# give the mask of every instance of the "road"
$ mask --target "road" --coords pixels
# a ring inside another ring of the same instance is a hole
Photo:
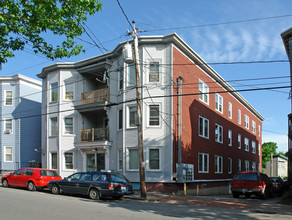
[[[272,214],[256,213],[245,210],[208,206],[197,205],[185,203],[177,203],[154,201],[146,201],[133,199],[111,200],[107,200],[93,201],[84,197],[80,197],[61,195],[54,195],[47,192],[42,192],[38,191],[32,192],[23,189],[7,188],[0,187],[0,218],[4,220],[12,220],[16,219],[29,220],[39,219],[46,220],[56,220],[60,219],[64,220],[85,219],[96,219],[100,220],[105,219],[109,220],[136,219],[154,220],[155,219],[231,219],[292,219],[291,215]]]

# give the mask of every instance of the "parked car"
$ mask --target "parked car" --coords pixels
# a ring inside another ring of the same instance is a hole
[[[17,170],[13,173],[11,173],[2,177],[1,181],[3,187],[7,187],[11,186],[16,187],[21,187],[26,188],[31,191],[42,188],[45,188],[50,181],[53,180],[57,180],[62,179],[55,170],[51,170],[38,168],[22,168]]]
[[[288,183],[288,180],[283,180],[284,187],[285,191],[289,191],[290,187]]]
[[[273,192],[280,195],[280,196],[283,195],[284,191],[285,193],[285,186],[282,178],[280,177],[269,177],[269,178],[271,181],[273,185]]]
[[[48,188],[50,189],[53,194],[58,194],[62,193],[67,194],[72,194],[87,195],[91,199],[97,200],[103,197],[111,197],[117,199],[119,199],[125,195],[129,195],[134,193],[133,188],[129,181],[123,176],[117,173],[105,172],[79,172],[61,180],[56,180],[52,181],[48,184]]]
[[[263,173],[259,172],[239,172],[237,173],[236,173],[231,183],[231,188],[232,194],[234,198],[239,198],[240,195],[245,195],[246,198],[248,198],[252,195],[254,195],[258,196],[262,199],[265,199],[269,197],[272,197],[273,190],[273,186],[267,175]]]

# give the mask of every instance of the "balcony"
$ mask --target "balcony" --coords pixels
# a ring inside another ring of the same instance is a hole
[[[105,89],[100,89],[92,91],[82,93],[81,102],[82,105],[92,104],[95,103],[109,101],[109,88],[103,88]]]
[[[88,142],[101,141],[108,140],[109,138],[109,129],[107,128],[93,128],[91,129],[82,129],[81,132],[81,141],[84,142]]]

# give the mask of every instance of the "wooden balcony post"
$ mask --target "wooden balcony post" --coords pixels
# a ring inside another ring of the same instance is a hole
[[[92,141],[94,141],[94,128],[92,128]]]

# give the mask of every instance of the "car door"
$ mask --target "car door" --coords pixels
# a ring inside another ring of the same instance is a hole
[[[82,174],[80,173],[76,173],[66,178],[60,182],[59,183],[61,186],[63,192],[66,193],[75,193],[76,182],[77,183],[78,183],[80,178]]]
[[[87,195],[89,187],[91,186],[92,182],[92,174],[88,173],[83,173],[80,178],[78,182],[76,182],[75,189],[75,193],[80,194]]]
[[[19,186],[19,179],[21,178],[19,178],[22,173],[23,173],[24,169],[20,169],[16,171],[13,173],[14,174],[10,176],[8,182],[9,180],[9,184],[13,186]]]
[[[28,180],[32,177],[34,170],[32,169],[25,169],[23,173],[22,174],[18,176],[18,180],[19,186],[24,187],[28,186],[27,185]]]

